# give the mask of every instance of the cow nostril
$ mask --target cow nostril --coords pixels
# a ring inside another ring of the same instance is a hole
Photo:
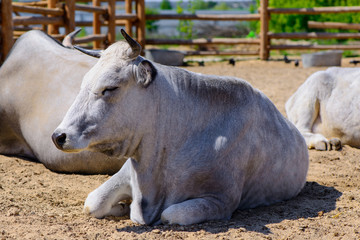
[[[54,133],[52,136],[52,139],[57,148],[62,149],[64,144],[65,144],[66,140],[66,136],[67,137],[65,133],[61,133],[61,134]]]
[[[56,138],[58,139],[56,139],[59,145],[63,145],[65,143],[66,139],[66,135],[67,134],[63,133],[61,135]]]

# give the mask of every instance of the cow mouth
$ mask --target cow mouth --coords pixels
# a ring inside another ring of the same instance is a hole
[[[109,149],[105,150],[101,150],[100,152],[110,157],[115,157],[116,154],[115,153],[114,149]]]
[[[124,157],[124,153],[123,155],[122,150],[121,144],[117,143],[99,143],[97,144],[89,145],[88,150],[95,152],[99,152],[106,155],[110,157],[116,157],[120,158]]]

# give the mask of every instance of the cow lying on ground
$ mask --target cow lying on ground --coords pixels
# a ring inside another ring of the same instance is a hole
[[[314,148],[320,150],[340,149],[342,144],[347,144],[354,147],[360,148],[360,113],[359,109],[360,97],[360,72],[358,68],[344,68],[334,67],[326,70],[317,72],[310,76],[289,99],[286,104],[286,112],[289,119],[297,127],[304,137],[309,148]]]
[[[99,153],[85,152],[78,154],[68,154],[57,150],[51,140],[51,133],[61,121],[79,91],[82,79],[86,72],[96,63],[97,59],[84,55],[75,50],[66,48],[41,31],[30,31],[18,39],[7,59],[0,69],[0,154],[20,156],[38,160],[51,170],[62,172],[101,173],[116,173],[124,162],[116,158],[107,157]]]
[[[59,126],[54,132],[53,138],[58,148],[66,152],[80,152],[86,150],[101,152],[114,157],[130,157],[118,173],[89,195],[85,203],[85,212],[99,218],[109,215],[124,215],[128,209],[118,202],[132,198],[130,217],[134,222],[144,224],[191,224],[209,220],[229,219],[235,210],[271,204],[291,198],[298,194],[305,182],[308,168],[308,153],[304,139],[295,127],[285,119],[266,96],[241,79],[197,74],[178,68],[165,66],[148,61],[139,55],[141,49],[139,44],[122,31],[127,42],[117,42],[104,51],[96,65],[85,75],[80,92]]]

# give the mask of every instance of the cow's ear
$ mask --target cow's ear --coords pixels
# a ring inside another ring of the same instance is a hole
[[[138,66],[137,80],[139,84],[146,88],[155,78],[157,73],[156,69],[151,62],[147,60],[143,60]]]

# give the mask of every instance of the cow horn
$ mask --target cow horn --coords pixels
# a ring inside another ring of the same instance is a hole
[[[91,50],[80,47],[75,45],[74,48],[88,55],[93,57],[100,58],[101,56],[101,54],[102,50]]]
[[[131,51],[128,50],[128,57],[132,59],[133,58],[135,58],[140,55],[141,49],[141,45],[136,41],[129,36],[125,31],[126,30],[121,29],[121,33],[130,46],[131,47]]]
[[[79,28],[77,29],[65,36],[65,37],[62,42],[63,46],[69,48],[74,48],[73,45],[74,39],[77,34],[83,29]]]

